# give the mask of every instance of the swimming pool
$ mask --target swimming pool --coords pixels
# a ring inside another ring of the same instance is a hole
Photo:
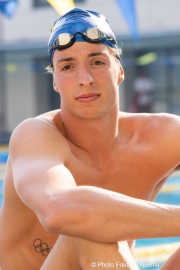
[[[5,147],[0,146],[0,207],[1,207],[3,199],[3,181],[5,169],[5,165],[8,157],[8,153],[6,145]]]
[[[180,238],[159,238],[157,239],[142,239],[136,241],[136,245],[135,258],[141,270],[157,270],[167,258],[171,255],[173,251],[175,251],[180,244]],[[172,175],[168,180],[157,197],[156,202],[163,203],[167,203],[176,205],[180,205],[180,175]],[[8,157],[8,153],[7,148],[2,147],[4,148],[0,148],[0,208],[3,200],[3,180],[5,169],[5,165]]]

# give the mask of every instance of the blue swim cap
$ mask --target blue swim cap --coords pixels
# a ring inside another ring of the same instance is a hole
[[[64,33],[68,33],[72,35],[73,35],[78,32],[83,32],[87,31],[87,29],[95,27],[102,31],[105,34],[115,40],[115,36],[110,27],[108,21],[105,16],[97,12],[89,10],[85,10],[78,8],[74,8],[62,16],[57,20],[55,22],[51,30],[52,31],[49,40],[48,44],[49,52],[49,57],[51,65],[52,65],[52,60],[55,49],[51,49],[56,39],[60,34]],[[103,40],[102,43],[109,47],[113,48],[118,49],[117,43],[110,40]],[[77,34],[75,38],[75,41],[86,42],[81,34]],[[120,57],[118,54],[118,58],[120,59]]]

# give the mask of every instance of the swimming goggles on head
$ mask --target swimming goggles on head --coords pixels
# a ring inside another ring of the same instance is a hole
[[[77,32],[74,34],[73,35],[69,33],[63,33],[59,34],[51,47],[50,46],[49,53],[52,49],[63,50],[67,48],[68,48],[74,44],[76,35],[79,34],[81,34],[84,40],[90,43],[100,43],[106,40],[108,40],[117,44],[115,38],[107,36],[107,35],[97,28],[93,28],[95,27],[87,29],[87,31],[83,32]]]

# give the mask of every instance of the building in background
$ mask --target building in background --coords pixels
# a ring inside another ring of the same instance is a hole
[[[44,71],[48,63],[47,45],[51,26],[59,16],[55,10],[50,6],[46,0],[19,0],[19,5],[16,14],[12,19],[8,19],[0,14],[0,134],[11,134],[12,130],[22,121],[25,119],[59,107],[59,95],[53,90],[52,83],[52,76]],[[122,64],[125,70],[125,80],[120,87],[120,102],[121,110],[127,111],[133,96],[133,82],[139,71],[144,68],[153,81],[155,86],[153,94],[152,107],[152,112],[166,112],[180,115],[180,29],[179,10],[180,4],[179,0],[136,0],[136,9],[140,42],[134,43],[127,25],[115,0],[75,0],[75,5],[81,8],[95,10],[104,14],[108,19],[113,30],[116,35],[119,45],[123,48]]]

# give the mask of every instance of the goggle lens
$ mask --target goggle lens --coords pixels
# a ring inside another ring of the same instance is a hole
[[[86,31],[86,35],[89,39],[94,40],[101,40],[102,37],[105,37],[104,33],[102,33],[99,29],[95,28],[91,28]]]
[[[60,34],[58,37],[58,40],[57,45],[60,46],[64,46],[70,43],[71,39],[71,35],[67,33],[62,33],[64,34]]]
[[[72,35],[68,33],[63,33],[59,35],[53,45],[50,49],[49,51],[52,49],[57,49],[62,50],[71,46],[75,41],[75,37],[77,34],[81,34],[86,41],[91,43],[96,43],[100,42],[104,40],[110,40],[116,43],[116,41],[114,38],[110,37],[109,37],[100,30],[97,28],[90,28],[85,32],[77,32],[73,35]]]

